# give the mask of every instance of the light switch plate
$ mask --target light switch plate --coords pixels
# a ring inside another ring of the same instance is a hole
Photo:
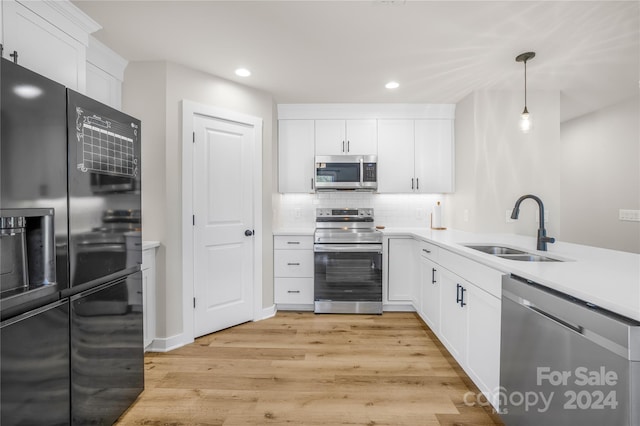
[[[621,221],[625,221],[640,222],[640,210],[620,209],[619,212],[619,220]]]

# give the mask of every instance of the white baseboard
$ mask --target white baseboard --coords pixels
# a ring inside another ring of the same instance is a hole
[[[266,308],[263,308],[260,314],[259,318],[254,319],[254,321],[259,321],[270,318],[276,315],[277,311],[276,306],[275,304],[271,306]]]
[[[179,348],[193,342],[193,340],[187,341],[184,334],[179,334],[166,338],[155,338],[152,342],[146,349],[147,352],[168,352]]]

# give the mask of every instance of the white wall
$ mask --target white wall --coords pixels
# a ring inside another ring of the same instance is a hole
[[[270,94],[179,65],[165,62],[131,62],[127,68],[123,90],[123,109],[142,120],[143,164],[143,230],[145,239],[160,241],[157,282],[158,290],[158,338],[168,338],[181,334],[183,330],[182,296],[183,292],[182,274],[181,195],[181,101],[185,99],[206,105],[224,108],[263,119],[263,155],[262,162],[264,176],[273,176],[273,148],[274,116],[273,101]],[[273,306],[272,240],[271,225],[272,179],[263,179],[263,278],[263,307]]]
[[[456,193],[446,196],[447,220],[453,228],[479,232],[504,232],[535,236],[537,227],[537,205],[531,201],[524,201],[519,221],[507,224],[506,215],[520,195],[530,193],[538,196],[543,200],[548,218],[546,225],[549,235],[563,241],[640,253],[640,223],[618,221],[618,209],[640,209],[640,163],[639,104],[638,97],[560,124],[560,97],[558,92],[528,92],[528,106],[533,118],[533,129],[529,135],[522,135],[517,127],[519,113],[522,109],[522,93],[488,91],[472,93],[456,105]]]
[[[639,128],[640,118],[639,97],[635,96],[627,101],[563,123],[561,127],[561,190],[562,202],[560,219],[562,223],[562,240],[631,252],[640,253],[640,222],[623,222],[618,219],[619,209],[629,209],[640,210],[640,135]]]
[[[520,113],[523,107],[521,92],[483,91],[470,94],[456,106],[456,192],[446,197],[449,208],[447,218],[454,228],[478,232],[505,232],[536,236],[538,204],[530,200],[523,202],[519,220],[508,224],[505,211],[511,210],[519,196],[532,193],[542,198],[549,219],[546,224],[549,236],[556,236],[561,232],[558,214],[560,206],[560,193],[558,185],[560,174],[559,144],[560,140],[560,92],[528,92],[528,107],[533,120],[533,127],[529,134],[523,135],[518,128]]]

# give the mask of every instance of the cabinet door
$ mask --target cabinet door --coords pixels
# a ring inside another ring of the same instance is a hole
[[[416,279],[415,264],[416,242],[412,239],[390,238],[388,248],[388,300],[394,302],[404,302],[413,301],[418,298],[415,292],[415,284]]]
[[[346,120],[346,154],[353,155],[377,155],[377,124],[375,119],[371,119],[369,120]]]
[[[464,365],[466,350],[467,318],[468,312],[466,303],[468,300],[468,290],[469,284],[458,276],[443,268],[440,272],[441,292],[441,312],[440,335],[442,341],[449,351],[460,364]],[[459,301],[461,296],[465,304],[463,307]]]
[[[417,191],[423,193],[446,193],[453,192],[453,170],[454,160],[453,137],[453,125],[452,120],[444,119],[435,119],[431,120],[415,120],[415,167]]]
[[[421,304],[420,311],[424,320],[435,333],[440,333],[440,306],[441,302],[440,297],[440,286],[441,288],[439,266],[425,257],[421,256],[421,272],[420,276],[421,292]]]
[[[467,343],[468,355],[465,369],[481,391],[487,392],[489,396],[497,397],[496,390],[499,386],[500,366],[501,310],[501,300],[471,284],[468,289],[468,328]],[[492,401],[495,407],[497,407],[497,401]]]
[[[26,7],[13,0],[2,1],[3,35],[4,57],[8,59],[11,52],[18,51],[18,64],[36,72],[77,91],[84,92],[86,81],[86,49],[83,44]]]
[[[415,187],[414,162],[414,120],[378,120],[378,153],[379,157],[378,168],[378,193],[412,193]]]
[[[121,109],[121,89],[122,83],[118,79],[91,63],[87,62],[86,67],[86,95],[92,98],[110,106],[116,109]]]
[[[313,192],[314,188],[314,120],[279,120],[278,125],[278,164],[279,184],[278,188],[280,193],[306,193]]]
[[[346,154],[347,145],[346,135],[345,120],[315,120],[315,155],[339,155]]]

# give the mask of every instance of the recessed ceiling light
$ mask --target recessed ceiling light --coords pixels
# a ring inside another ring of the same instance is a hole
[[[388,89],[395,89],[399,87],[399,83],[398,83],[394,81],[390,81],[384,86]]]
[[[239,68],[235,70],[235,74],[242,77],[247,77],[251,75],[251,73],[248,69],[244,68]]]

